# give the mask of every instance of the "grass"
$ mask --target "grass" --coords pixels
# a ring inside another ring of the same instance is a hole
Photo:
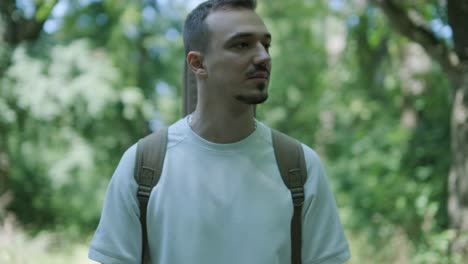
[[[0,223],[0,263],[5,264],[56,264],[60,263],[77,264],[96,264],[87,258],[89,240],[76,243],[68,241],[62,236],[56,234],[44,232],[34,237],[28,236],[16,223],[13,215],[6,215]],[[427,258],[422,261],[414,256],[415,250],[405,235],[401,232],[397,232],[391,235],[381,248],[375,250],[365,234],[358,234],[347,232],[350,244],[352,259],[346,264],[418,264],[422,263],[435,264],[447,263],[449,264],[468,263],[463,261],[440,262],[440,256],[435,258],[431,257]]]
[[[44,232],[33,238],[29,236],[17,226],[14,216],[9,213],[0,224],[0,263],[5,264],[61,264],[65,263],[74,264],[95,264],[95,262],[87,259],[87,242],[77,243],[72,243],[64,240],[61,236],[54,234]]]

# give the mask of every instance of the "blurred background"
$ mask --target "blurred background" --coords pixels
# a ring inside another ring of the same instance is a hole
[[[272,49],[273,71],[268,102],[258,108],[258,119],[299,139],[316,150],[323,159],[336,198],[352,251],[351,263],[467,263],[468,237],[468,33],[468,9],[464,0],[399,1],[395,0],[316,0],[260,1],[258,9],[273,35]],[[183,21],[188,11],[202,1],[160,0],[0,0],[0,263],[91,263],[86,256],[89,241],[98,223],[105,189],[123,152],[141,137],[153,130],[176,121],[182,114],[182,73],[184,58],[181,33]]]

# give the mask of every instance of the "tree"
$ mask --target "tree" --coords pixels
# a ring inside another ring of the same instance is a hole
[[[452,106],[450,127],[451,131],[451,153],[452,161],[449,176],[449,197],[448,206],[451,225],[457,230],[457,238],[453,245],[453,250],[468,253],[468,239],[466,238],[468,230],[468,36],[466,32],[466,26],[468,22],[468,2],[461,0],[447,0],[446,4],[442,1],[431,1],[428,6],[423,2],[416,2],[403,4],[394,0],[373,0],[387,16],[389,22],[396,31],[422,46],[429,56],[441,66],[452,86],[451,97]],[[453,32],[452,43],[447,43],[428,28],[427,22],[419,19],[429,17],[423,12],[429,9],[442,11]]]
[[[354,233],[364,234],[372,240],[364,245],[380,252],[388,250],[388,241],[402,238],[409,243],[404,246],[397,246],[388,251],[390,256],[395,257],[394,252],[403,248],[416,263],[435,261],[442,263],[456,261],[457,257],[450,255],[447,245],[453,240],[453,233],[447,223],[446,203],[447,197],[446,185],[449,168],[449,125],[448,82],[436,64],[432,64],[419,45],[407,41],[390,28],[384,16],[376,6],[363,1],[301,1],[294,4],[287,2],[275,2],[259,9],[267,16],[267,23],[273,34],[273,77],[270,89],[272,96],[266,104],[259,107],[259,117],[270,124],[299,138],[319,152],[324,160],[333,185],[336,189],[338,204],[344,207],[344,222],[348,230]],[[437,13],[430,15],[435,18],[444,17]]]
[[[38,39],[42,30],[44,24],[58,0],[48,1],[37,1],[34,16],[29,18],[25,16],[21,9],[18,8],[15,0],[5,0],[0,3],[0,79],[3,79],[6,69],[10,66],[11,62],[12,51],[21,43],[26,42],[32,42]],[[6,141],[8,137],[8,128],[4,121],[4,117],[0,121],[0,194],[7,190],[10,161],[8,153],[8,145]],[[3,110],[10,109],[17,110],[12,102],[5,102],[0,99],[0,107],[3,107]]]
[[[450,194],[452,226],[458,229],[458,240],[452,248],[462,248],[464,195],[462,162],[450,158],[450,125],[453,157],[463,157],[466,145],[460,129],[466,129],[466,121],[456,119],[467,115],[460,98],[466,98],[466,80],[462,67],[466,62],[459,34],[447,34],[448,24],[460,23],[449,12],[457,2],[438,0],[412,2],[375,0],[371,1],[304,1],[259,1],[258,9],[273,35],[273,70],[268,103],[258,107],[257,115],[260,120],[293,136],[315,149],[324,161],[347,230],[367,240],[362,245],[370,250],[389,253],[371,261],[388,263],[399,249],[407,248],[413,263],[426,263],[438,256],[437,262],[448,263],[456,260],[447,252],[454,235],[448,223],[447,201]],[[181,30],[184,6],[174,6],[183,1],[119,0],[85,1],[2,1],[0,5],[0,86],[0,193],[4,191],[7,177],[13,200],[10,208],[30,230],[71,227],[80,233],[92,232],[99,216],[100,201],[113,169],[124,150],[138,138],[147,133],[149,120],[162,117],[169,122],[180,117],[180,92],[183,57]],[[64,12],[60,17],[48,16],[59,26],[52,32],[40,31],[53,4]],[[387,246],[395,236],[406,241],[402,247]],[[19,6],[21,2],[34,3],[34,12],[26,12]],[[450,162],[452,162],[450,193],[446,190]],[[445,35],[434,29],[434,25],[443,25]],[[429,54],[440,64],[430,63]],[[91,207],[86,203],[91,199],[97,200]],[[392,18],[388,24],[385,14]]]
[[[178,109],[172,103],[177,91],[171,91],[180,81],[181,60],[173,59],[174,55],[182,46],[174,42],[180,38],[178,18],[171,18],[160,15],[156,1],[136,1],[129,3],[122,1],[31,1],[34,13],[26,15],[16,1],[2,1],[1,9],[4,33],[0,49],[6,56],[2,57],[0,80],[0,166],[1,194],[7,189],[14,196],[8,207],[29,230],[53,229],[60,231],[71,231],[77,235],[86,235],[94,228],[99,217],[100,206],[107,183],[122,153],[138,139],[150,131],[149,122],[154,120],[156,124],[173,119]],[[58,27],[54,32],[46,32],[42,29],[54,5],[66,10],[62,17],[49,17]],[[89,205],[90,199],[97,202]],[[48,13],[43,14],[44,5]]]

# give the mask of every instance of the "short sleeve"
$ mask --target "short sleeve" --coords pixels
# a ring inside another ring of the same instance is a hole
[[[337,264],[342,263],[350,258],[348,243],[343,230],[335,200],[328,183],[321,160],[315,152],[307,146],[303,145],[304,154],[305,154],[308,177],[305,186],[305,200],[302,214],[303,220],[303,231],[302,258],[304,264]]]
[[[134,178],[134,171],[136,152],[136,145],[134,145],[125,152],[114,173],[106,191],[103,207],[99,224],[90,245],[88,256],[91,259],[104,264],[118,264],[139,263],[141,258],[141,230],[139,218],[139,209],[136,194],[138,186]]]

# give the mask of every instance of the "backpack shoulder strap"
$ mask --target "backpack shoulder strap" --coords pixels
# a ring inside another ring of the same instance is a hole
[[[140,215],[140,220],[142,232],[142,264],[149,263],[149,249],[147,233],[146,216],[148,202],[152,189],[158,182],[162,171],[167,145],[168,136],[167,133],[167,128],[163,128],[139,140],[137,144],[137,151],[134,177],[138,185],[138,190],[137,195],[139,203]]]
[[[301,264],[302,231],[302,206],[304,202],[304,184],[307,178],[307,173],[304,155],[301,143],[293,138],[282,133],[276,130],[272,129],[272,137],[274,152],[280,173],[285,184],[291,192],[294,208],[294,212],[291,224],[291,264]]]

